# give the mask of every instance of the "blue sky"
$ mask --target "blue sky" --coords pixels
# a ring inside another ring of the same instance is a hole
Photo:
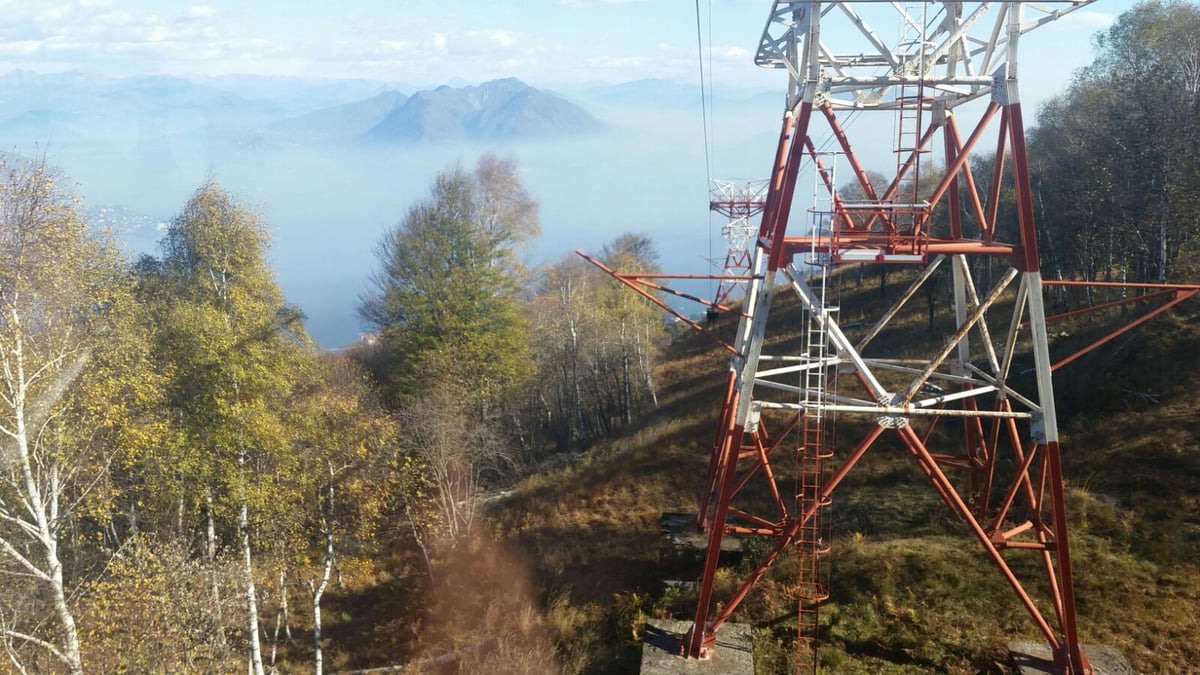
[[[267,0],[241,1],[211,0],[195,4],[141,0],[0,0],[3,27],[0,31],[0,67],[51,70],[86,67],[112,74],[147,73],[194,74],[254,73],[332,77],[353,77],[429,83],[460,79],[476,82],[514,74],[540,83],[561,83],[581,79],[614,82],[654,76],[688,77],[696,70],[695,6],[687,3],[628,0],[532,0],[501,2],[426,0],[353,0],[330,2]],[[762,2],[716,1],[711,10],[722,17],[713,60],[718,63],[745,62],[767,12]]]
[[[188,75],[257,74],[376,79],[425,85],[449,82],[479,82],[513,75],[541,87],[660,78],[695,81],[698,73],[696,5],[686,0],[303,0],[206,0],[196,3],[147,0],[0,0],[0,72],[18,68],[46,71],[80,69],[112,75],[155,74]],[[766,0],[701,0],[702,35],[716,88],[782,88],[782,74],[755,68],[750,60],[771,4]],[[1103,0],[1033,35],[1025,53],[1054,67],[1039,69],[1036,76],[1065,82],[1071,70],[1090,61],[1090,36],[1131,5],[1131,0]]]

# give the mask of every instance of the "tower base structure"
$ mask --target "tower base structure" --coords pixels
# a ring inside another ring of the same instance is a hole
[[[1045,644],[1030,642],[1010,642],[1008,646],[1011,663],[1019,675],[1050,675],[1062,671],[1056,670],[1052,654]],[[1088,654],[1095,675],[1135,675],[1135,672],[1121,652],[1114,647],[1106,645],[1084,644],[1083,649]]]
[[[682,658],[679,654],[682,640],[691,626],[691,622],[683,621],[653,619],[647,623],[643,637],[643,648],[640,675],[755,675],[750,626],[745,624],[729,624],[723,632],[710,657],[704,661]]]

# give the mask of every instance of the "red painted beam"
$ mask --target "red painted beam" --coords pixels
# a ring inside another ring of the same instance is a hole
[[[1040,263],[1037,232],[1035,223],[1028,161],[1025,143],[1021,106],[1019,102],[1007,106],[1008,113],[1009,133],[1013,155],[1013,173],[1016,195],[1021,250],[1013,262],[1015,267],[1024,272],[1036,272],[1040,270]]]

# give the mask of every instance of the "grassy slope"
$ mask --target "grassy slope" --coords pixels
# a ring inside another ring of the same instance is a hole
[[[1062,410],[1082,631],[1085,640],[1120,646],[1138,672],[1174,672],[1200,660],[1200,433],[1200,416],[1188,392],[1200,384],[1200,309],[1191,307],[1172,317],[1159,319],[1068,368],[1056,378]],[[662,587],[657,562],[659,513],[694,510],[703,478],[726,359],[698,335],[677,340],[659,373],[662,405],[641,427],[567,465],[529,478],[494,514],[496,532],[525,567],[533,602],[543,610],[538,626],[556,645],[565,672],[637,672],[639,624],[647,614],[688,618],[692,608],[688,598]],[[836,496],[832,597],[824,610],[821,659],[829,672],[1002,672],[1006,640],[1037,637],[1035,628],[979,548],[947,512],[910,462],[886,442],[867,456]],[[782,557],[734,619],[755,624],[760,673],[787,672],[794,636],[793,602],[788,591],[795,564]],[[848,278],[842,300],[844,323],[876,315],[884,302],[873,279],[857,289]],[[880,340],[903,341],[916,351],[928,352],[923,299],[918,295],[913,312]],[[795,340],[797,308],[785,299],[774,309],[771,351]],[[1057,328],[1063,349],[1112,324],[1111,317]],[[726,594],[740,575],[734,570],[723,572],[717,583]],[[951,320],[944,310],[936,320],[944,327]],[[895,297],[901,289],[893,280],[888,296]],[[1033,565],[1031,556],[1014,564]]]

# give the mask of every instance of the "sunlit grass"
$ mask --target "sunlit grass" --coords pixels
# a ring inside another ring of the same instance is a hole
[[[1057,375],[1067,468],[1067,487],[1082,639],[1121,648],[1137,672],[1169,672],[1200,659],[1200,543],[1200,418],[1187,392],[1200,383],[1197,320],[1187,315],[1164,320],[1167,330],[1147,328],[1080,361],[1083,375]],[[494,535],[522,553],[538,618],[526,619],[553,642],[558,665],[565,673],[636,672],[641,623],[652,618],[691,619],[695,593],[663,586],[658,560],[658,518],[663,511],[694,511],[706,466],[728,358],[699,335],[679,337],[657,373],[661,408],[626,435],[527,478],[492,512]],[[1037,629],[977,543],[951,515],[901,449],[884,441],[848,477],[833,503],[832,597],[822,610],[818,660],[827,673],[1007,673],[1005,643],[1018,639],[1040,640]],[[789,550],[767,574],[732,619],[753,625],[757,670],[764,675],[794,670],[795,631],[794,560]],[[928,333],[922,296],[881,339],[891,353],[925,356],[941,344]],[[794,301],[783,293],[774,312],[783,327],[775,330],[766,351],[780,353],[795,348],[799,313]],[[881,310],[906,282],[897,274],[889,282],[889,298],[880,298],[872,277],[856,290],[848,280],[842,294],[862,296],[864,318]],[[1102,320],[1090,319],[1063,325],[1061,350],[1109,330]],[[1036,596],[1046,598],[1035,555],[1011,553],[1008,558]],[[718,573],[716,600],[722,603],[748,570],[749,561]],[[867,428],[864,422],[848,422],[838,437],[843,452]],[[778,460],[782,486],[790,480],[791,460]],[[939,328],[950,324],[940,300]],[[732,318],[718,328],[731,340]],[[953,429],[933,438],[955,441]],[[1037,600],[1047,616],[1054,610]]]

